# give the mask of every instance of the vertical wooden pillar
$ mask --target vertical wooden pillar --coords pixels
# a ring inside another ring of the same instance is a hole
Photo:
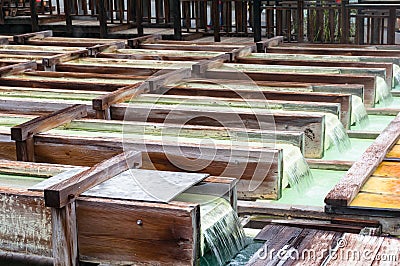
[[[143,36],[144,34],[142,22],[143,20],[143,5],[142,0],[136,0],[136,6],[135,10],[136,16],[136,24],[138,35],[139,36]]]
[[[213,0],[212,3],[211,9],[212,23],[212,27],[214,31],[214,42],[219,42],[221,41],[220,36],[220,23],[219,4],[219,0]]]
[[[172,13],[174,29],[174,39],[177,40],[181,40],[182,38],[181,16],[180,5],[180,0],[173,0],[172,3]]]
[[[39,30],[39,24],[37,12],[36,5],[36,0],[30,0],[30,10],[31,14],[32,32],[40,31]],[[1,11],[2,13],[2,10]]]
[[[396,8],[394,7],[390,7],[389,10],[389,14],[387,32],[387,44],[394,45],[395,43],[395,34],[396,16]]]
[[[54,265],[61,266],[74,266],[79,265],[78,258],[78,245],[77,236],[76,213],[76,204],[74,200],[72,202],[61,208],[51,208],[52,226],[52,248],[54,261]]]
[[[66,28],[67,34],[68,36],[72,36],[73,32],[72,25],[72,15],[71,17],[72,5],[71,0],[65,0],[64,3],[64,10],[66,22]]]
[[[297,3],[297,18],[298,22],[297,29],[297,35],[298,33],[297,40],[300,44],[301,43],[304,41],[304,0],[298,0]]]
[[[108,34],[107,29],[107,17],[104,0],[98,0],[98,16],[100,27],[100,38],[106,38]]]
[[[19,141],[21,140],[17,140],[15,141],[16,145],[16,156],[18,161],[33,162],[35,161],[34,154],[34,141],[33,137],[30,137],[25,140]]]
[[[261,0],[254,0],[253,3],[253,19],[254,19],[253,23],[254,41],[254,42],[258,42],[261,41],[262,37],[260,36],[262,35],[261,30]]]
[[[349,15],[349,11],[347,7],[348,1],[349,0],[342,0],[341,5],[341,28],[342,30],[340,38],[341,38],[340,41],[342,44],[346,44],[349,43],[349,39],[350,35],[349,30],[350,24]]]
[[[357,18],[356,23],[357,25],[356,30],[358,34],[357,35],[357,44],[361,45],[364,44],[364,15],[361,9],[358,9],[357,12]]]

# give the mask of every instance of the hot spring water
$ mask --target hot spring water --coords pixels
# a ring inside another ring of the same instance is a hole
[[[391,91],[391,87],[388,86],[385,80],[381,77],[377,76],[376,79],[376,90],[375,101],[376,103],[380,102],[390,102],[392,98]]]
[[[210,250],[213,256],[217,261],[219,265],[223,265],[228,262],[238,253],[243,249],[246,244],[246,240],[244,232],[239,219],[236,213],[225,199],[219,198],[200,206],[201,220],[201,224],[202,244],[202,248],[203,256],[206,249]]]
[[[349,148],[351,143],[348,135],[345,128],[344,128],[342,124],[336,115],[328,113],[324,113],[325,115],[325,149],[328,149],[332,147],[337,147],[338,151],[343,151]]]
[[[400,85],[400,66],[396,64],[393,64],[393,76],[394,82],[393,82],[394,87],[396,87]]]
[[[354,95],[352,95],[352,101],[351,120],[351,125],[357,124],[362,126],[368,123],[368,115],[362,99],[361,97]]]

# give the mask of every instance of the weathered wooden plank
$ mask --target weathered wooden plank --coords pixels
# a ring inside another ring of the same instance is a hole
[[[75,201],[69,203],[62,208],[51,208],[52,239],[53,255],[54,261],[54,265],[67,266],[74,266],[79,265],[78,248],[78,240],[77,242],[78,235],[76,221],[76,209]]]
[[[372,266],[389,266],[399,261],[400,257],[399,259],[400,242],[398,238],[385,237],[380,247],[380,248],[375,257],[375,259],[372,263]]]
[[[44,177],[48,177],[53,176],[62,172],[75,168],[74,166],[69,166],[53,164],[39,163],[22,162],[18,162],[6,160],[0,160],[0,172],[3,173],[15,174],[20,175],[31,176]]]
[[[97,118],[101,118],[111,119],[111,117],[105,114],[110,112],[105,112],[112,104],[119,103],[130,99],[137,96],[150,90],[149,83],[145,83],[139,83],[121,88],[117,90],[106,95],[100,96],[92,100],[92,106],[94,110],[98,113],[100,112],[100,117],[97,114]]]
[[[31,38],[41,38],[52,37],[53,35],[53,31],[51,30],[44,30],[46,31],[42,31],[30,33],[15,35],[13,37],[13,41],[17,44],[26,44],[26,40],[27,41]]]
[[[86,56],[89,52],[86,50],[78,50],[75,52],[66,53],[50,56],[52,57],[44,57],[42,60],[42,64],[45,68],[46,70],[55,71],[56,65],[61,63],[76,59],[82,56]]]
[[[325,199],[325,203],[329,205],[346,206],[353,200],[361,188],[385,157],[387,152],[392,148],[399,139],[400,125],[400,115],[398,115],[381,134],[375,141],[364,153],[361,157],[360,160],[353,164],[353,165],[346,174],[332,190],[330,191]]]
[[[11,135],[13,140],[20,141],[24,141],[38,133],[44,132],[61,125],[69,122],[77,118],[81,118],[87,115],[85,105],[75,105],[70,107],[69,107],[45,116],[35,118],[29,121],[17,126],[11,127]]]
[[[44,195],[46,206],[57,208],[61,208],[67,205],[72,200],[78,196],[83,192],[95,186],[132,167],[141,167],[141,152],[126,152],[102,162],[85,171],[67,179],[44,190]]]
[[[158,91],[161,87],[167,84],[178,82],[182,80],[183,79],[192,77],[191,76],[191,69],[189,68],[184,68],[176,70],[175,70],[162,75],[156,76],[150,77],[152,78],[147,79],[148,84],[149,82],[150,92],[154,92]]]
[[[218,57],[218,59],[214,59],[204,60],[192,65],[192,71],[194,75],[198,75],[199,76],[204,73],[209,69],[214,68],[221,66],[224,62],[228,62],[230,57],[229,55],[225,56],[225,55],[222,57]]]
[[[381,193],[377,194],[371,193],[359,192],[349,205],[349,206],[356,207],[354,206],[360,207],[364,207],[371,208],[376,211],[376,209],[400,209],[400,196],[388,195],[381,194]]]
[[[364,85],[364,89],[365,95],[369,95],[369,98],[364,98],[366,106],[374,106],[375,100],[376,76],[362,75],[338,74],[319,74],[282,72],[280,73],[267,73],[251,72],[245,71],[244,74],[249,78],[255,81],[274,81],[318,83],[322,81],[325,83],[340,84],[360,84]],[[205,73],[205,77],[211,79],[224,79],[233,80],[237,79],[237,72],[229,71],[221,71],[215,70],[213,71],[208,71]]]
[[[1,249],[7,251],[44,256],[45,257],[52,257],[51,230],[51,217],[50,210],[45,208],[43,199],[40,193],[34,192],[30,192],[7,188],[0,188],[0,219]]]
[[[123,41],[120,41],[111,43],[98,44],[87,48],[88,51],[88,55],[92,57],[97,57],[98,54],[102,52],[113,52],[118,49],[122,49],[125,48],[125,42]]]
[[[384,177],[379,177],[371,176],[361,189],[360,191],[362,192],[380,194],[385,195],[389,195],[400,196],[400,178]]]
[[[0,67],[0,76],[2,77],[6,75],[22,72],[28,70],[34,70],[38,67],[37,66],[36,62],[32,61],[28,61],[28,62],[19,63],[6,66]]]
[[[398,144],[397,144],[387,153],[386,157],[389,158],[400,158],[400,145]]]
[[[287,91],[273,91],[269,90],[265,91],[259,91],[245,90],[235,91],[230,89],[214,87],[206,88],[186,88],[183,86],[177,86],[171,87],[167,86],[164,93],[167,95],[176,95],[199,96],[219,97],[230,98],[255,99],[260,99],[288,101],[319,102],[340,103],[341,109],[341,121],[346,128],[349,128],[348,120],[350,122],[351,112],[351,94],[333,93],[307,92],[297,92],[295,93]]]
[[[162,106],[155,105],[151,106],[128,105],[121,104],[112,106],[112,119],[130,121],[165,123],[211,126],[220,127],[222,123],[225,127],[239,128],[238,127],[253,129],[258,129],[275,128],[278,130],[300,131],[305,133],[305,146],[306,156],[310,158],[321,158],[324,153],[324,149],[325,119],[324,115],[314,114],[298,114],[281,112],[281,113],[260,110],[256,112],[255,110],[249,111],[242,110],[240,114],[232,110],[223,110],[203,108],[198,107],[195,109],[182,106],[177,106],[172,109]]]
[[[195,204],[175,202],[171,204],[161,204],[103,199],[80,198],[77,202],[77,218],[79,251],[80,261],[107,262],[114,261],[126,264],[134,264],[138,263],[172,265],[195,265],[200,255],[200,214],[199,205]]]
[[[153,169],[171,171],[187,171],[192,168],[195,172],[207,173],[213,176],[222,176],[240,179],[243,184],[238,187],[238,193],[240,198],[254,199],[262,197],[275,199],[280,198],[282,173],[282,151],[271,149],[254,150],[248,151],[236,149],[227,149],[223,147],[212,148],[198,146],[191,144],[179,144],[179,150],[169,144],[148,140],[144,145],[142,141],[128,140],[122,146],[121,139],[81,138],[74,137],[48,136],[42,134],[36,137],[35,150],[37,162],[44,161],[54,163],[61,163],[85,166],[89,166],[116,155],[126,149],[143,151],[143,169]],[[249,191],[250,181],[255,175],[257,178],[252,184],[262,183],[255,191]],[[193,160],[206,167],[193,169]],[[216,154],[212,158],[208,157],[203,154]]]
[[[387,177],[393,177],[400,178],[400,163],[398,162],[381,162],[373,174],[374,176]]]
[[[311,159],[307,159],[307,162],[310,167],[310,168],[317,169],[332,170],[345,171],[349,170],[354,163],[353,161],[349,161],[331,160]]]
[[[154,35],[149,35],[128,39],[127,42],[128,47],[133,49],[135,48],[139,48],[139,46],[143,43],[153,43],[162,38],[163,37],[159,34],[152,34]]]

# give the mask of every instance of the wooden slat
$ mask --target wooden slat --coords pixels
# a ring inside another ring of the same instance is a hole
[[[385,157],[387,153],[399,139],[400,125],[400,115],[398,115],[381,134],[369,148],[364,152],[359,161],[356,162],[334,188],[330,191],[325,199],[326,204],[338,206],[347,206],[355,197],[361,188]]]
[[[41,38],[52,37],[53,35],[53,34],[52,30],[44,30],[46,31],[42,31],[30,33],[15,35],[13,37],[13,41],[17,44],[26,44],[26,40],[27,41],[31,38]]]
[[[400,196],[400,178],[383,177],[379,177],[371,176],[361,189],[360,191],[362,192],[379,194],[386,195]],[[399,206],[400,208],[400,203]]]
[[[138,48],[143,43],[151,43],[156,42],[156,41],[161,39],[161,35],[157,34],[152,34],[154,35],[149,35],[133,38],[127,40],[127,43],[128,47],[133,49]]]
[[[377,168],[375,172],[373,174],[374,176],[385,177],[393,177],[400,178],[400,163],[398,162],[382,162]]]
[[[57,208],[61,208],[67,205],[72,200],[78,196],[83,192],[107,180],[120,173],[129,169],[129,167],[141,167],[141,152],[126,152],[112,158],[104,161],[83,172],[57,184],[45,189],[44,194],[46,206]]]
[[[150,92],[155,92],[164,85],[177,82],[183,80],[181,79],[190,78],[191,76],[191,69],[189,68],[184,68],[176,70],[175,70],[159,76],[154,76],[146,80],[149,84],[150,90]]]
[[[66,53],[56,55],[49,57],[44,57],[42,60],[42,65],[46,68],[51,68],[52,71],[55,71],[55,65],[72,60],[76,59],[82,56],[84,56],[88,54],[88,51],[86,50],[77,50],[79,51]]]
[[[125,48],[125,44],[123,41],[119,41],[117,42],[110,43],[98,44],[87,48],[88,52],[88,55],[92,57],[96,57],[97,55],[98,54],[102,52],[113,52],[118,49],[122,49]]]
[[[48,115],[36,118],[17,126],[11,127],[11,133],[12,139],[18,141],[24,141],[30,137],[36,134],[47,131],[54,128],[71,121],[77,118],[81,118],[87,115],[86,109],[86,105],[76,105],[60,110]]]
[[[200,255],[200,214],[199,205],[191,203],[172,202],[171,204],[158,204],[141,202],[104,199],[79,198],[77,202],[77,216],[79,252],[81,261],[110,263],[110,261],[121,262],[128,264],[139,264],[184,265],[195,265]]]
[[[21,72],[28,70],[35,70],[37,67],[37,65],[35,61],[28,61],[30,62],[26,62],[14,64],[6,66],[0,67],[0,77],[7,75],[8,75]]]

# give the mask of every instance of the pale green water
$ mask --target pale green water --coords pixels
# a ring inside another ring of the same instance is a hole
[[[291,188],[287,188],[283,190],[281,199],[277,200],[258,200],[256,201],[279,203],[284,204],[297,205],[320,206],[324,206],[324,200],[327,194],[346,172],[344,171],[336,171],[326,170],[312,169],[311,172],[314,177],[313,182],[309,184],[308,188],[304,188],[299,192],[298,190]]]
[[[360,125],[352,126],[351,129],[352,130],[373,131],[380,131],[384,130],[395,117],[396,116],[380,115],[369,115],[369,122],[365,125]]]
[[[325,160],[334,160],[353,161],[357,161],[361,156],[364,151],[373,143],[374,139],[362,139],[350,138],[350,141],[351,145],[349,149],[345,151],[339,151],[336,149],[330,149],[326,151],[325,152],[325,156],[322,158]]]
[[[377,108],[400,108],[400,97],[392,97],[392,101],[391,102],[386,104],[384,103],[378,103],[374,106]],[[400,87],[398,88],[399,90],[400,88]]]
[[[0,186],[4,187],[8,187],[22,189],[26,189],[43,181],[46,178],[43,178],[28,176],[19,175],[11,174],[0,173]]]

